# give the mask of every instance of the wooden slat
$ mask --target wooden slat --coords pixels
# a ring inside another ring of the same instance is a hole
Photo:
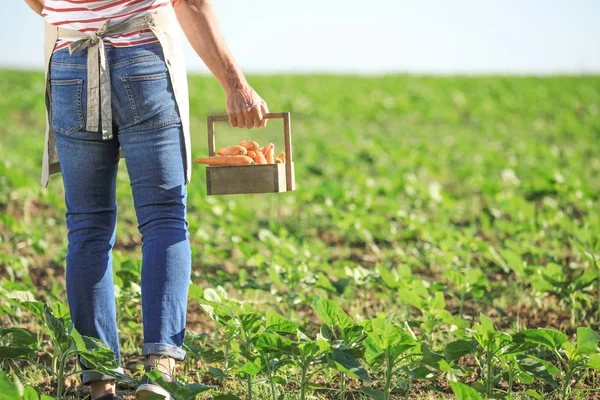
[[[208,142],[208,146],[209,156],[214,156],[216,150],[215,146],[214,133],[214,122],[215,120],[213,116],[208,116],[207,120]]]
[[[207,174],[207,195],[221,195],[255,193],[269,193],[286,191],[285,180],[285,167],[281,164],[269,164],[267,165],[251,165],[229,166],[209,166],[206,168]]]
[[[263,118],[270,119],[281,118],[285,118],[285,114],[289,116],[289,112],[283,112],[279,113],[271,113],[263,114]],[[209,116],[209,118],[214,118],[212,119],[216,122],[220,122],[229,121],[229,116],[227,115],[215,115],[213,116]]]
[[[295,187],[294,176],[292,168],[293,159],[292,148],[291,131],[291,127],[290,112],[285,112],[287,113],[282,113],[284,121],[284,139],[285,143],[286,163],[286,189],[289,191],[293,191]]]
[[[212,193],[212,179],[211,175],[208,170],[208,168],[207,167],[206,174],[206,185],[207,195],[211,195]]]

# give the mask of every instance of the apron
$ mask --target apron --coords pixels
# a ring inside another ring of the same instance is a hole
[[[95,131],[102,127],[102,139],[112,139],[112,129],[110,97],[110,73],[105,57],[102,36],[109,36],[132,31],[136,28],[143,27],[151,29],[162,47],[180,117],[183,130],[185,151],[185,182],[189,184],[191,176],[191,144],[189,122],[189,104],[187,79],[182,47],[176,36],[178,24],[172,6],[165,6],[153,13],[111,25],[106,24],[96,32],[89,34],[57,27],[45,21],[44,61],[46,91],[45,95],[46,123],[45,141],[42,162],[41,185],[47,187],[50,175],[61,171],[55,137],[51,124],[52,112],[51,107],[49,74],[50,60],[59,36],[76,40],[69,47],[73,53],[88,48],[88,92],[87,123],[86,130]]]

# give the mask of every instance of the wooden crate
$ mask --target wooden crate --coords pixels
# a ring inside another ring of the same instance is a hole
[[[265,193],[273,193],[291,191],[295,190],[294,168],[292,158],[291,128],[289,111],[283,113],[271,113],[264,115],[265,118],[272,119],[280,118],[284,120],[284,135],[286,159],[286,163],[275,164],[220,166],[206,166],[207,195],[219,195]],[[209,156],[215,156],[214,122],[229,121],[228,116],[224,115],[208,116],[207,122],[208,132],[208,144]]]

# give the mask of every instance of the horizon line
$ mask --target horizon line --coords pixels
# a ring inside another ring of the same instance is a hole
[[[525,70],[521,71],[505,70],[482,70],[470,71],[466,70],[446,71],[429,70],[425,69],[421,70],[388,70],[376,71],[317,69],[312,70],[306,69],[293,69],[279,70],[249,69],[243,71],[244,75],[255,76],[283,76],[296,75],[301,76],[318,75],[322,76],[375,77],[395,76],[450,77],[591,77],[600,76],[600,69],[596,69],[577,71],[567,70],[545,71]],[[43,68],[26,66],[24,67],[16,65],[0,65],[0,71],[23,72],[44,72]],[[188,68],[186,71],[188,75],[211,77],[214,75],[209,71],[194,68]]]

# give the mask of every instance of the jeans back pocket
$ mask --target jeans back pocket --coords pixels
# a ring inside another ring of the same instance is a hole
[[[121,77],[121,80],[124,84],[135,123],[138,124],[143,123],[153,128],[158,128],[175,123],[181,122],[175,99],[167,72],[153,74]]]
[[[52,79],[50,81],[51,93],[52,129],[57,132],[68,135],[85,127],[85,122],[82,103],[83,79],[70,79],[66,80]]]

